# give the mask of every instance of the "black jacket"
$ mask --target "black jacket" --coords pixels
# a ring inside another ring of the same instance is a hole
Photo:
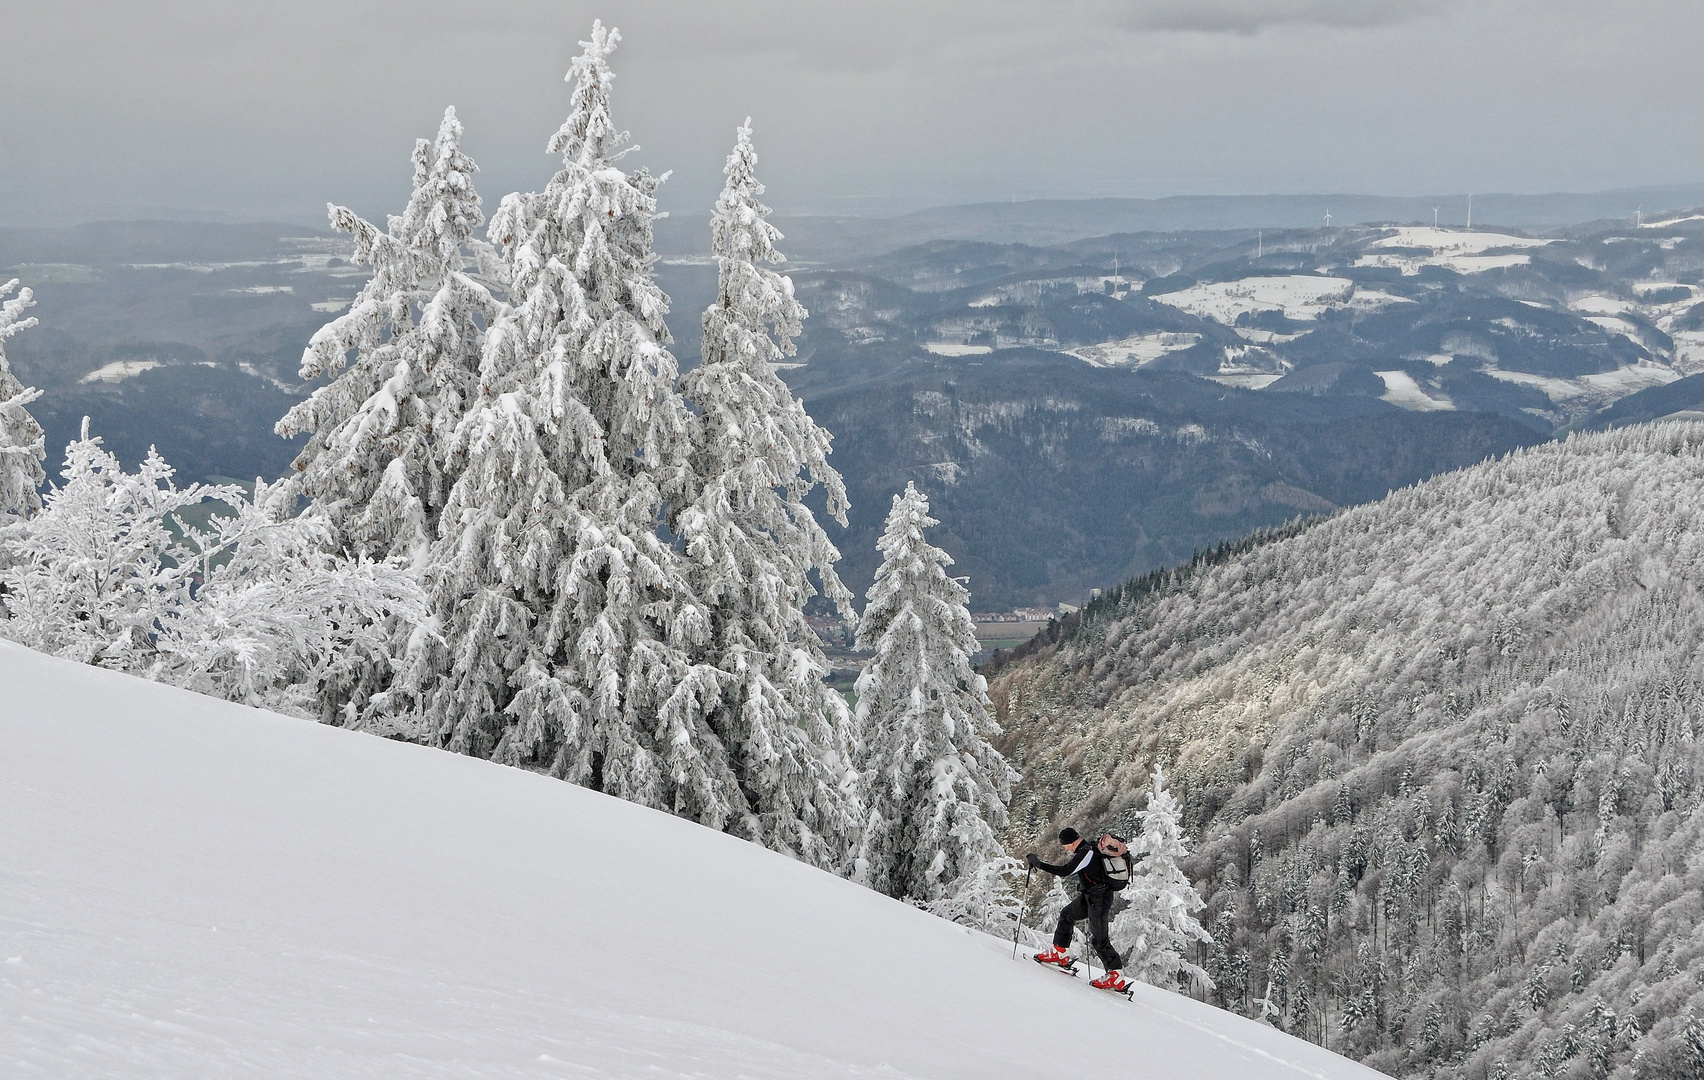
[[[1075,852],[1068,853],[1067,859],[1059,864],[1048,864],[1032,854],[1028,863],[1036,868],[1061,877],[1077,875],[1081,895],[1092,903],[1099,904],[1109,902],[1115,890],[1105,871],[1102,855],[1090,840],[1085,839]]]

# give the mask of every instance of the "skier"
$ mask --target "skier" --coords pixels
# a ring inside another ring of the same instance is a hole
[[[1091,981],[1096,988],[1118,991],[1126,990],[1130,984],[1121,976],[1122,959],[1111,943],[1109,928],[1111,902],[1114,894],[1128,883],[1129,855],[1118,842],[1122,881],[1108,873],[1108,857],[1097,844],[1087,843],[1074,828],[1066,827],[1058,835],[1059,842],[1068,852],[1067,860],[1057,865],[1044,862],[1032,852],[1027,857],[1028,866],[1062,877],[1078,875],[1080,895],[1062,910],[1051,948],[1034,956],[1038,962],[1071,969],[1073,963],[1068,952],[1076,922],[1085,919],[1089,922],[1090,939],[1107,970],[1104,977]]]

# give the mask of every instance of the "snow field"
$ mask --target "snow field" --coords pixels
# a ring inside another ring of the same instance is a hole
[[[1589,386],[1609,399],[1615,399],[1641,390],[1675,381],[1682,376],[1667,365],[1647,363],[1639,363],[1631,365],[1624,365],[1612,371],[1582,376],[1579,381]]]
[[[161,366],[160,362],[155,360],[131,360],[112,362],[86,374],[77,381],[82,384],[101,382],[116,383]]]
[[[1639,227],[1649,229],[1664,228],[1692,221],[1704,221],[1704,214],[1695,214],[1659,221],[1640,223]]]
[[[1350,279],[1309,275],[1289,275],[1273,277],[1253,277],[1233,281],[1206,283],[1151,298],[1196,315],[1230,325],[1241,314],[1280,309],[1287,318],[1300,321],[1315,320],[1321,311],[1360,300],[1370,309],[1402,299],[1380,292],[1370,292],[1363,297],[1356,293],[1354,283]]]
[[[954,342],[936,341],[924,342],[924,348],[932,354],[951,357],[988,354],[994,350],[991,346],[966,344]]]
[[[1537,248],[1556,241],[1548,239],[1538,239],[1491,232],[1462,231],[1430,227],[1399,227],[1392,234],[1371,245],[1377,248],[1431,251],[1429,257],[1377,252],[1363,256],[1356,261],[1355,266],[1397,268],[1406,276],[1418,274],[1422,266],[1441,266],[1462,274],[1471,274],[1529,264],[1532,257],[1508,249]]]
[[[1169,353],[1190,348],[1199,343],[1203,335],[1196,333],[1153,332],[1067,350],[1068,354],[1096,367],[1140,367]]]
[[[1372,246],[1386,248],[1428,248],[1436,254],[1479,255],[1493,250],[1542,247],[1556,241],[1549,239],[1538,239],[1493,232],[1456,230],[1438,227],[1397,227],[1392,235],[1378,241]]]
[[[1532,261],[1529,255],[1516,253],[1496,255],[1465,255],[1445,254],[1422,257],[1375,253],[1361,256],[1354,265],[1358,267],[1397,268],[1406,276],[1418,275],[1422,266],[1441,266],[1461,274],[1470,274],[1528,264]]]
[[[1305,1042],[1170,993],[1140,986],[1134,1006],[1010,958],[1010,944],[970,932],[771,852],[666,815],[530,773],[249,709],[0,643],[0,735],[8,749],[0,758],[0,1074],[19,1077],[149,1076],[460,1077],[1056,1077],[1128,1073],[1133,1047],[1142,1070],[1174,1080],[1371,1079],[1378,1074]]]
[[[1222,385],[1246,389],[1261,390],[1284,377],[1280,373],[1251,373],[1249,374],[1220,374],[1205,377],[1209,380]]]
[[[1400,370],[1374,372],[1385,382],[1386,390],[1381,399],[1412,411],[1446,411],[1455,409],[1454,403],[1445,398],[1434,398],[1425,393],[1412,376]]]
[[[1587,314],[1604,315],[1617,315],[1629,310],[1636,309],[1637,305],[1625,300],[1593,294],[1575,301],[1569,305],[1573,310]]]

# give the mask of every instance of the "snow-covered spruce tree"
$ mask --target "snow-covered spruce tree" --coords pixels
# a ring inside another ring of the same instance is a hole
[[[342,206],[328,206],[332,225],[354,237],[354,263],[371,265],[373,275],[347,311],[316,332],[302,358],[302,378],[336,377],[278,421],[279,435],[310,435],[295,463],[296,482],[312,503],[311,513],[326,521],[336,550],[381,559],[392,555],[414,560],[433,536],[460,466],[449,450],[450,438],[476,392],[484,329],[496,315],[499,305],[485,285],[494,266],[490,247],[472,236],[484,220],[473,182],[476,165],[459,147],[462,130],[453,108],[446,110],[434,143],[419,139],[413,154],[413,191],[406,207],[383,231]]]
[[[1002,853],[996,834],[1005,827],[1012,771],[987,739],[997,732],[983,678],[972,670],[970,660],[979,647],[966,606],[969,590],[944,572],[952,558],[926,541],[925,530],[934,524],[925,495],[912,484],[895,499],[878,546],[883,556],[858,629],[858,645],[875,653],[857,682],[856,726],[861,740],[859,763],[867,816],[856,867],[858,880],[891,896],[931,904],[954,892],[956,884]]]
[[[804,618],[804,606],[817,592],[808,575],[814,570],[828,599],[849,619],[852,599],[833,568],[840,555],[803,499],[819,483],[826,491],[828,512],[844,527],[846,500],[842,478],[827,462],[832,438],[809,415],[771,365],[791,353],[806,311],[794,298],[791,280],[765,265],[785,261],[774,246],[780,234],[765,218],[748,120],[724,169],[727,179],[712,220],[712,242],[719,269],[718,297],[704,312],[703,364],[682,378],[683,395],[697,410],[687,491],[671,525],[686,544],[688,580],[710,616],[709,638],[699,656],[730,678],[710,704],[708,724],[728,749],[731,767],[753,816],[736,827],[756,841],[824,866],[839,863],[855,841],[861,818],[849,779],[848,711],[840,695],[823,681],[827,667],[818,638]]]
[[[443,516],[428,578],[435,624],[417,639],[405,682],[424,715],[424,740],[459,752],[544,768],[551,774],[723,829],[748,813],[721,743],[703,720],[723,681],[714,668],[691,662],[690,650],[704,643],[708,623],[683,576],[679,555],[660,535],[664,487],[680,488],[687,458],[690,412],[674,387],[677,373],[664,320],[667,299],[649,274],[657,177],[616,167],[625,137],[610,121],[608,56],[620,38],[599,23],[568,75],[574,86],[570,116],[549,143],[564,165],[543,192],[507,196],[489,229],[507,261],[511,302],[488,331],[477,400],[458,428],[451,450],[466,460]]]
[[[33,513],[40,508],[39,488],[46,478],[41,463],[45,456],[43,430],[25,407],[41,396],[38,390],[24,387],[11,370],[4,348],[6,340],[17,333],[36,324],[35,318],[21,318],[23,311],[34,304],[31,289],[21,289],[14,298],[6,299],[18,287],[18,279],[13,279],[0,286],[0,527]]]
[[[1200,990],[1212,989],[1213,982],[1206,971],[1183,955],[1191,942],[1210,943],[1212,938],[1194,916],[1206,906],[1180,868],[1178,862],[1189,853],[1182,834],[1180,805],[1167,789],[1162,769],[1156,765],[1152,777],[1152,789],[1139,836],[1131,843],[1132,855],[1138,858],[1129,887],[1122,894],[1128,904],[1114,919],[1112,935],[1115,946],[1127,959],[1124,975],[1168,989],[1178,989],[1184,979]]]

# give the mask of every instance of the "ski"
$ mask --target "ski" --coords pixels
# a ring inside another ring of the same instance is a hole
[[[1051,962],[1033,958],[1040,965],[1046,968],[1054,969],[1075,979],[1078,971],[1076,962],[1072,961],[1067,967]]]

